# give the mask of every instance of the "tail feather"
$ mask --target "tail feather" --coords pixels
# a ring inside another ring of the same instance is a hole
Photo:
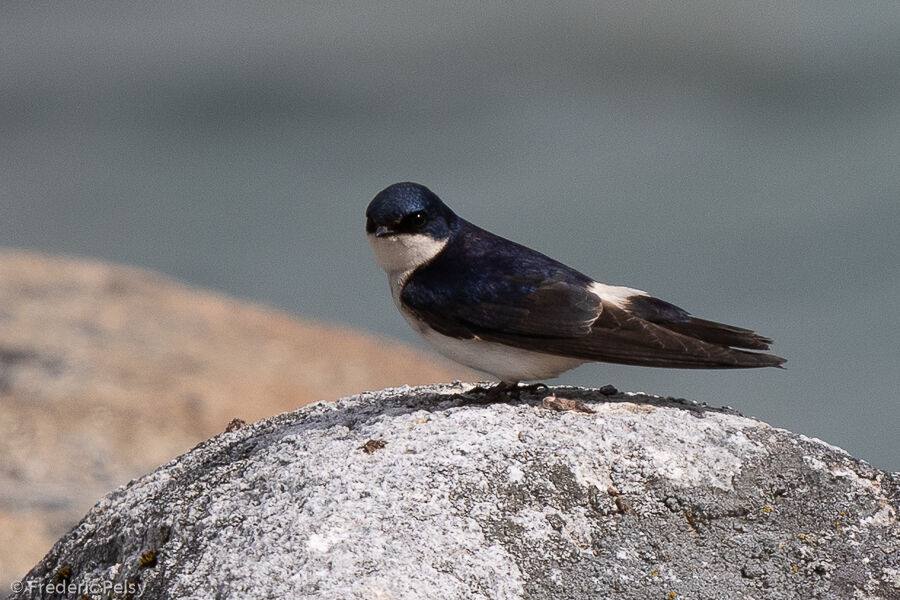
[[[668,329],[684,335],[710,343],[732,347],[759,350],[768,350],[772,340],[747,329],[692,317],[686,322],[668,322],[659,324]]]

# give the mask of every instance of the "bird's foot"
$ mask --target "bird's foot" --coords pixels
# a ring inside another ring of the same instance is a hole
[[[506,382],[499,382],[498,384],[485,389],[483,393],[473,398],[475,403],[484,405],[509,401],[512,397],[511,393],[516,387],[515,383],[511,384]]]
[[[538,383],[521,385],[517,382],[509,382],[501,381],[496,385],[487,389],[483,395],[475,401],[481,404],[488,404],[513,400],[519,400],[522,392],[527,392],[534,393],[544,389],[548,389],[546,385],[542,383]]]
[[[541,391],[546,391],[550,389],[546,384],[538,382],[539,383],[523,384],[515,385],[514,390],[511,391],[518,397],[522,392],[531,393],[537,393]]]

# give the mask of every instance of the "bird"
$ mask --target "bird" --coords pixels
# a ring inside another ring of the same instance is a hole
[[[377,264],[386,272],[393,301],[408,324],[436,351],[454,361],[498,379],[498,390],[517,390],[520,382],[549,379],[589,361],[656,367],[689,369],[731,369],[780,367],[787,359],[758,351],[768,350],[772,340],[747,329],[693,317],[685,310],[638,289],[602,283],[535,250],[484,230],[458,216],[429,188],[411,181],[389,185],[372,199],[366,210],[366,233]]]

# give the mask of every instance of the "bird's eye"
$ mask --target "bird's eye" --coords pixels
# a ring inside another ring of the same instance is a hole
[[[407,219],[410,226],[415,229],[419,229],[425,226],[427,222],[427,218],[424,212],[419,211],[410,215]]]

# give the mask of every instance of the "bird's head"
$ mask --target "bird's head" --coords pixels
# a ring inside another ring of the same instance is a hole
[[[412,182],[405,182],[391,185],[378,193],[370,203],[366,211],[366,227],[367,237],[374,251],[376,262],[389,274],[410,271],[432,260],[448,242],[456,219],[455,214],[428,188]]]

